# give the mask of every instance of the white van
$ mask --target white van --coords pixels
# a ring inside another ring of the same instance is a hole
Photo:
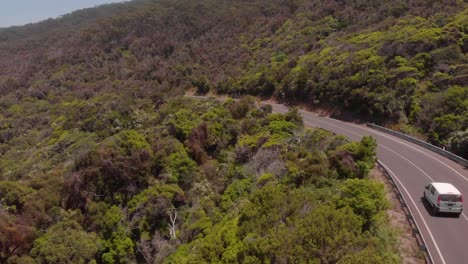
[[[463,205],[463,198],[461,193],[453,185],[449,183],[433,182],[426,186],[423,194],[425,199],[431,204],[433,211],[433,215],[437,215],[439,212],[450,213],[454,213],[458,216],[462,213]]]

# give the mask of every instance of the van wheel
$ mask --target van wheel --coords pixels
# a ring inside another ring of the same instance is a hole
[[[460,217],[461,213],[462,212],[456,214],[457,219],[458,218]]]
[[[432,213],[435,217],[439,212],[437,208],[438,207],[433,206],[432,208],[432,210],[433,208]]]

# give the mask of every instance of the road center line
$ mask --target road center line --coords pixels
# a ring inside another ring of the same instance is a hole
[[[428,178],[432,181],[430,182],[436,182],[433,178],[428,175],[424,170],[408,159],[402,155],[385,146],[381,144],[379,144],[379,145],[393,153],[401,158],[405,160],[415,167]]]

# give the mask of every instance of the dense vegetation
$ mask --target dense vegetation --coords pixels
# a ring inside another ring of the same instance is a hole
[[[157,87],[175,92],[195,87],[201,94],[210,90],[220,93],[272,96],[278,100],[330,108],[339,113],[352,112],[358,118],[389,125],[396,129],[418,135],[437,145],[446,147],[461,156],[468,157],[468,91],[467,84],[468,14],[467,3],[459,0],[434,1],[420,0],[407,0],[370,2],[355,0],[318,1],[314,0],[257,0],[253,1],[177,0],[141,0],[79,11],[56,20],[50,20],[37,24],[0,30],[0,95],[15,95],[17,100],[29,95],[39,98],[72,90],[82,98],[89,98],[102,91],[117,91],[123,86],[141,90]]]
[[[0,101],[7,110],[2,113],[2,127],[22,130],[11,135],[1,148],[0,169],[0,259],[2,263],[227,263],[282,263],[311,261],[317,263],[398,263],[399,257],[395,245],[396,233],[389,225],[385,211],[388,207],[383,184],[368,179],[368,174],[375,162],[375,141],[365,136],[361,142],[352,142],[319,129],[305,130],[296,108],[285,114],[273,114],[270,107],[255,108],[255,99],[247,97],[239,101],[229,100],[222,102],[182,98],[166,99],[156,93],[151,96],[126,96],[134,91],[130,88],[119,95],[104,93],[91,99],[78,99],[72,96],[37,98],[29,97],[7,107],[7,99]]]
[[[396,263],[400,261],[395,245],[396,233],[389,225],[385,211],[388,207],[383,186],[369,179],[368,175],[375,162],[375,140],[365,137],[359,143],[319,130],[304,130],[296,108],[285,114],[273,114],[268,106],[257,108],[253,97],[223,103],[179,98],[189,89],[196,89],[198,93],[216,92],[238,96],[248,94],[288,102],[352,112],[360,118],[371,120],[422,136],[463,156],[468,157],[468,121],[467,52],[468,10],[462,1],[405,0],[377,2],[354,0],[257,0],[253,1],[209,0],[139,0],[79,11],[55,20],[0,30],[0,263],[238,263]]]

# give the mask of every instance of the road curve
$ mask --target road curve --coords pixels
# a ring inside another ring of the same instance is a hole
[[[466,211],[458,218],[449,215],[437,216],[432,216],[429,208],[422,198],[424,186],[433,181],[449,182],[455,185],[461,192],[465,199],[465,205],[468,198],[468,170],[451,160],[417,145],[404,140],[361,125],[352,124],[327,117],[319,116],[311,112],[301,111],[305,127],[319,127],[330,131],[334,133],[343,135],[354,141],[360,140],[363,136],[370,135],[374,137],[378,143],[377,152],[378,159],[388,170],[395,180],[403,194],[426,243],[434,263],[451,264],[468,263],[468,248],[466,244],[468,236],[468,219]],[[286,106],[271,103],[274,112],[284,113],[289,110]]]

